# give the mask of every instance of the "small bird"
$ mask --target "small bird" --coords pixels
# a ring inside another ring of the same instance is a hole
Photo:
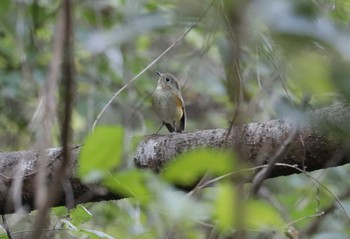
[[[181,132],[185,130],[185,126],[186,116],[183,98],[182,97],[180,88],[177,80],[175,76],[169,73],[161,73],[157,71],[159,78],[157,86],[153,94],[152,103],[153,108],[158,117],[163,121],[162,125],[157,132],[158,133],[163,126],[166,126],[170,133],[175,132]]]

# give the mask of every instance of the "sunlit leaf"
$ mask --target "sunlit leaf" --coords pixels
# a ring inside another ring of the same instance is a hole
[[[116,166],[120,163],[123,146],[123,136],[124,138],[123,128],[119,127],[97,127],[93,133],[88,137],[84,146],[83,146],[79,160],[79,164],[78,175],[86,182],[92,182],[97,181],[106,176],[106,170],[109,170]]]
[[[257,200],[250,200],[247,202],[246,211],[246,221],[247,229],[259,230],[268,229],[275,229],[283,225],[283,221],[278,213],[275,208],[271,205],[261,200],[255,199]]]
[[[68,210],[67,208],[63,206],[58,206],[60,207],[55,207],[51,209],[53,214],[57,217],[60,218],[65,216],[69,214]]]
[[[81,205],[76,205],[78,206],[70,211],[70,215],[72,220],[71,221],[73,225],[77,225],[90,221],[92,217],[92,215],[85,207]]]
[[[218,186],[218,194],[217,198],[215,202],[215,216],[219,226],[222,230],[224,230],[232,228],[234,224],[235,212],[234,208],[236,196],[235,193],[233,186],[228,183],[220,183]]]
[[[250,230],[254,230],[277,229],[285,224],[282,219],[274,207],[267,203],[259,199],[252,199],[246,200],[243,196],[238,196],[235,188],[235,184],[226,182],[218,184],[217,198],[215,200],[215,217],[217,221],[219,227],[223,230],[231,229],[237,227],[244,229]],[[242,218],[237,218],[237,212],[245,216]],[[239,207],[240,212],[237,211]]]
[[[104,181],[104,185],[114,192],[122,195],[128,197],[134,197],[143,200],[148,201],[150,196],[149,192],[146,186],[147,180],[150,175],[146,172],[138,170],[127,170],[129,171],[118,172],[108,177]]]
[[[178,158],[172,162],[168,164],[162,176],[167,180],[184,185],[190,185],[192,184],[207,172],[213,175],[221,175],[230,172],[234,169],[234,165],[235,157],[232,152],[228,152],[216,150],[203,149],[189,152],[183,154]]]

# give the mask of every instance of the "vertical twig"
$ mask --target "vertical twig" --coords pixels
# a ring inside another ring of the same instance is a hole
[[[262,89],[260,76],[259,63],[259,53],[257,45],[256,48],[256,69],[257,73],[256,71],[258,85],[260,90]]]
[[[38,173],[35,179],[36,183],[35,201],[35,207],[40,209],[43,206],[47,196],[46,173],[47,175],[46,168],[48,161],[46,149],[51,146],[52,138],[52,130],[56,115],[57,101],[56,97],[57,91],[57,87],[60,75],[60,68],[62,60],[63,44],[63,18],[62,14],[58,14],[55,29],[55,33],[53,37],[53,55],[49,67],[49,74],[41,93],[41,98],[39,103],[30,123],[30,127],[36,136],[36,146],[39,156],[39,168]]]
[[[73,73],[74,69],[73,52],[73,40],[72,11],[71,0],[64,0],[62,6],[61,12],[64,24],[63,25],[63,50],[62,75],[61,105],[60,115],[62,115],[61,126],[61,142],[63,147],[62,152],[63,161],[61,166],[54,176],[49,188],[45,203],[40,209],[38,213],[31,238],[36,239],[42,237],[43,230],[46,226],[48,222],[48,213],[50,208],[55,202],[62,192],[62,186],[66,180],[66,171],[69,165],[70,159],[71,157],[69,148],[72,132],[70,127],[71,121],[74,88]]]

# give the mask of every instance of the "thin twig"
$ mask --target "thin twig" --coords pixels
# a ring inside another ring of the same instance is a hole
[[[236,106],[235,110],[233,114],[233,117],[231,121],[225,137],[224,142],[226,143],[228,142],[228,138],[231,134],[231,132],[240,112],[240,107],[243,100],[243,89],[241,76],[237,61],[236,59],[235,62],[235,67],[236,67],[239,79],[240,85],[239,99]]]
[[[285,227],[290,226],[304,220],[312,218],[319,217],[325,214],[324,210],[323,212],[322,210],[321,212],[314,214],[299,218],[290,222],[289,222],[286,224],[280,227],[283,228],[287,228]]]
[[[295,106],[289,93],[287,87],[285,83],[285,80],[283,76],[271,57],[264,52],[263,50],[259,49],[263,54],[270,62],[278,73],[280,79],[283,87],[285,91],[289,101],[292,106],[295,107]]]
[[[256,68],[257,72],[256,71],[258,85],[260,90],[262,89],[260,76],[259,63],[259,53],[257,45],[256,48],[256,66],[257,64]]]
[[[295,166],[283,163],[276,163],[276,166],[282,166],[289,167],[293,168],[302,173],[322,187],[336,200],[338,204],[341,208],[345,214],[349,222],[350,222],[350,217],[345,208],[342,204],[340,200],[327,186],[322,183],[317,179],[310,174],[305,171],[302,169],[298,168],[298,166]]]
[[[287,151],[292,143],[298,135],[299,128],[297,125],[290,134],[288,137],[279,148],[272,158],[271,159],[268,164],[268,167],[264,169],[257,173],[252,182],[252,191],[253,195],[256,195],[260,188],[263,182],[271,173],[276,164],[283,156]]]
[[[305,175],[314,182],[315,182],[320,186],[326,190],[336,201],[339,206],[340,206],[347,218],[350,223],[350,216],[347,212],[345,208],[342,204],[340,200],[340,199],[344,199],[349,197],[350,195],[350,190],[349,190],[338,198],[330,189],[316,178],[304,170],[298,167],[298,165],[294,165],[282,163],[276,163],[275,166],[278,167],[287,167],[292,168],[300,172]],[[254,171],[258,169],[265,168],[269,167],[269,164],[265,165],[262,165],[232,172],[215,178],[211,180],[207,181],[198,187],[197,189],[201,189],[206,187],[211,184],[214,183],[231,176],[235,174],[250,171]],[[295,223],[299,221],[307,218],[314,217],[314,215],[319,215],[326,214],[332,210],[336,209],[335,204],[333,204],[327,208],[316,214],[299,219],[296,220],[288,223],[288,225]]]
[[[167,53],[172,49],[180,42],[184,39],[187,34],[195,27],[196,27],[211,7],[216,0],[213,0],[210,4],[208,8],[204,11],[195,23],[189,27],[187,31],[184,32],[181,36],[156,58],[128,82],[115,93],[114,94],[106,104],[97,116],[94,122],[92,128],[93,132],[95,128],[98,121],[101,117],[102,115],[109,106],[118,95],[135,81],[140,76],[156,63]]]
[[[319,218],[318,218],[309,224],[307,228],[303,230],[300,234],[301,238],[306,238],[318,231],[319,228],[321,227],[323,220],[326,217],[321,217]],[[323,209],[324,214],[326,214],[326,215],[338,208],[337,206],[337,202],[335,202],[330,205],[327,208]],[[350,197],[350,190],[347,191],[338,198],[341,200],[343,200]]]
[[[30,127],[35,134],[36,138],[36,148],[38,151],[38,172],[35,178],[35,206],[39,209],[46,199],[47,195],[46,172],[46,166],[49,160],[46,149],[52,146],[52,131],[57,113],[56,109],[57,107],[57,102],[56,95],[60,73],[60,68],[62,59],[63,45],[63,17],[59,13],[56,22],[52,45],[53,53],[49,66],[48,75],[41,92],[41,98],[30,123]],[[60,7],[58,7],[59,11]]]
[[[42,229],[42,231],[52,232],[53,231],[71,231],[75,232],[77,230],[73,230],[65,228],[54,228],[50,229],[51,228],[47,229]],[[12,235],[18,234],[31,233],[35,230],[32,229],[30,229],[26,230],[16,231],[12,232]],[[6,237],[6,235],[2,235],[1,234],[0,239]],[[24,237],[20,237],[18,238],[22,238]]]
[[[276,164],[283,156],[288,150],[293,141],[299,136],[299,128],[300,126],[298,122],[288,137],[279,148],[275,154],[269,162],[268,167],[262,170],[256,174],[252,182],[252,190],[253,196],[257,194],[263,182],[271,173]],[[307,102],[308,99],[304,99],[303,105],[305,106]],[[304,168],[304,164],[303,162],[303,166]]]
[[[241,75],[237,57],[235,56],[234,55],[235,68],[236,68],[239,84],[239,94],[237,103],[235,109],[233,113],[233,117],[228,128],[225,138],[224,142],[228,142],[228,138],[230,135],[233,128],[233,126],[238,117],[240,109],[241,104],[243,100],[243,83]],[[240,43],[238,37],[239,36],[235,37],[233,29],[231,25],[228,17],[226,13],[223,1],[222,0],[220,1],[220,5],[222,9],[225,21],[229,29],[229,31],[231,38],[233,42],[237,42],[237,49],[239,49],[239,45]],[[234,52],[238,57],[239,59],[239,53]]]
[[[266,168],[268,166],[266,165],[262,165],[254,167],[239,170],[225,174],[221,176],[219,176],[211,180],[207,181],[203,183],[201,184],[203,185],[198,186],[198,189],[201,189],[206,187],[216,182],[233,175],[236,174],[245,172],[254,171],[258,169]]]
[[[48,190],[46,182],[46,166],[48,163],[48,157],[46,149],[48,148],[51,140],[52,126],[55,118],[56,108],[56,99],[57,83],[59,79],[63,48],[63,36],[64,20],[61,11],[61,7],[59,7],[59,12],[55,28],[55,33],[53,39],[53,56],[50,62],[48,79],[45,83],[42,93],[42,97],[34,114],[31,123],[31,127],[36,134],[37,139],[38,157],[39,169],[36,171],[38,172],[35,178],[35,184],[36,188],[35,197],[35,207],[41,209],[48,199]],[[40,231],[40,225],[38,225],[35,231]]]
[[[191,191],[186,194],[186,197],[191,197],[195,192],[196,194],[196,191],[204,187],[202,186],[205,185],[207,181],[206,181],[208,174],[208,173],[207,171],[197,184]]]

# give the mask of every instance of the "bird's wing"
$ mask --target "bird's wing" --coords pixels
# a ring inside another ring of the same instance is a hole
[[[176,130],[179,132],[181,132],[185,130],[186,120],[186,113],[183,99],[181,95],[182,94],[177,93],[176,96],[177,94],[178,98],[181,102],[181,103],[183,114],[180,120],[180,128]]]
[[[181,131],[184,131],[185,130],[186,118],[186,113],[184,105],[182,108],[183,110],[183,115],[180,121],[180,127]]]

